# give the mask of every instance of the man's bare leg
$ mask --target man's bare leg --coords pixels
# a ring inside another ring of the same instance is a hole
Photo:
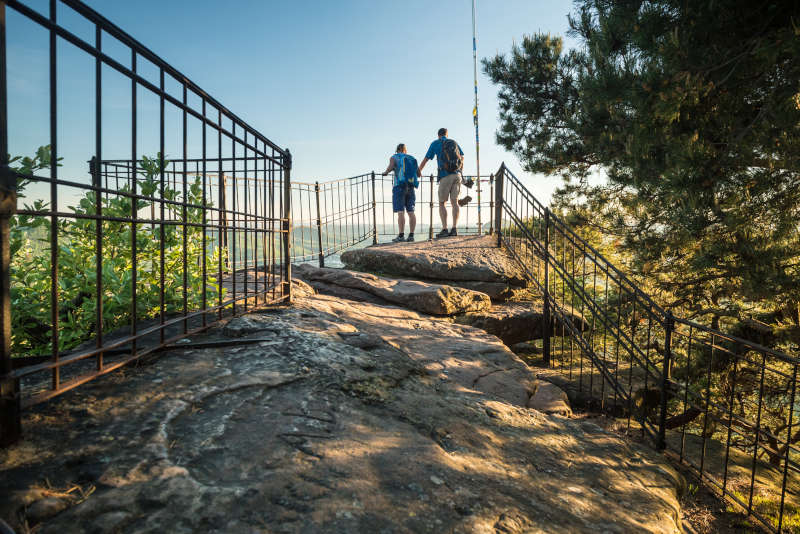
[[[443,230],[444,229],[447,229],[447,216],[446,203],[444,202],[440,202],[439,207],[439,212]]]
[[[415,232],[416,222],[416,217],[414,212],[409,212],[408,214],[409,222],[410,234],[413,234]]]
[[[452,211],[452,215],[453,223],[452,228],[456,228],[459,216],[459,212],[460,210],[459,206],[457,202],[457,198],[452,198],[451,201]]]
[[[404,213],[405,212],[401,211],[397,213],[398,217],[398,220],[399,234],[403,235],[402,234],[404,233],[405,221]],[[411,227],[412,229],[412,233],[413,231],[413,223]]]

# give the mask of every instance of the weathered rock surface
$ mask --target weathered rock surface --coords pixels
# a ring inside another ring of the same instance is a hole
[[[306,263],[295,268],[297,274],[305,280],[355,290],[368,293],[394,304],[425,313],[436,315],[447,315],[487,309],[491,306],[490,298],[485,294],[467,289],[413,280],[398,280],[381,277],[371,274],[338,269],[318,268]]]
[[[488,282],[501,284],[505,286],[525,287],[527,282],[524,274],[513,258],[502,249],[496,247],[496,238],[489,236],[465,236],[413,243],[384,244],[345,252],[341,255],[342,262],[350,269],[384,273],[413,278],[420,278],[453,282]]]
[[[175,349],[154,362],[98,379],[24,414],[25,441],[0,453],[0,517],[18,524],[40,495],[26,491],[47,479],[53,487],[81,486],[83,501],[34,526],[39,533],[129,532],[366,533],[679,532],[678,475],[652,451],[627,443],[593,424],[575,419],[553,418],[526,407],[536,386],[531,372],[498,339],[478,329],[392,307],[349,302],[325,296],[300,297],[292,308],[250,315],[230,322],[228,332],[247,331],[240,346],[209,349]],[[207,336],[221,336],[221,327]]]
[[[535,302],[517,302],[513,303],[494,304],[490,309],[477,312],[471,312],[460,315],[455,319],[457,323],[474,326],[498,337],[509,347],[519,343],[536,339],[542,339],[544,332],[544,327],[542,304]],[[572,314],[571,319],[574,326],[585,330],[588,326],[585,321],[577,314]],[[555,323],[555,319],[551,318],[551,329]]]
[[[559,415],[567,417],[571,416],[572,412],[567,394],[557,386],[549,382],[539,381],[535,390],[528,401],[528,407],[532,408],[547,414]]]

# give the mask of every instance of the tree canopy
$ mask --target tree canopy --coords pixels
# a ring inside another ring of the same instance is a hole
[[[800,341],[800,54],[800,8],[798,2],[754,2],[743,0],[643,1],[582,0],[569,19],[571,34],[579,40],[579,48],[564,51],[562,38],[539,34],[525,36],[508,54],[483,60],[484,70],[499,88],[501,128],[497,133],[497,143],[517,153],[527,171],[561,175],[565,180],[554,198],[554,206],[563,208],[618,240],[618,251],[634,272],[646,277],[663,304],[699,319],[736,330],[749,329],[772,339]],[[599,185],[592,177],[596,172],[606,177]]]

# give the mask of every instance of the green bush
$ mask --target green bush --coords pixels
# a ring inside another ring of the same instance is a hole
[[[11,218],[11,255],[12,345],[15,356],[48,353],[51,349],[51,222],[49,217],[18,215]],[[58,253],[59,351],[68,350],[93,337],[97,331],[96,318],[96,221],[89,218],[59,218],[57,222]],[[132,223],[102,220],[102,320],[104,333],[132,323],[133,305]],[[137,270],[135,314],[141,319],[155,318],[160,312],[160,267],[161,225],[148,223],[136,223]],[[183,311],[183,228],[176,224],[163,224],[165,310],[169,315]],[[187,307],[190,311],[202,308],[202,227],[186,226]],[[137,193],[155,200],[137,200],[137,210],[148,211],[155,203],[161,170],[160,155],[153,159],[145,157],[138,164]],[[183,201],[198,207],[186,208],[186,223],[202,223],[202,185],[199,177],[195,177],[183,198],[181,192],[165,187],[164,200]],[[12,164],[21,177],[18,181],[19,196],[23,198],[29,175],[51,166],[50,149],[46,146],[39,148],[33,158],[13,158]],[[100,195],[103,218],[130,218],[132,211],[132,199],[124,196]],[[76,217],[95,214],[98,195],[90,190],[70,210]],[[207,276],[206,299],[213,303],[219,290],[216,279]],[[218,247],[206,252],[210,272],[218,262]],[[24,208],[37,211],[49,209],[47,203],[37,200]],[[182,207],[170,208],[173,221],[183,223]],[[128,194],[131,189],[127,183],[120,191]]]

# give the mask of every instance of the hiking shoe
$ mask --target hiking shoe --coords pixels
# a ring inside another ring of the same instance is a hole
[[[453,236],[458,236],[456,227],[452,228],[448,234],[448,235],[452,237]]]
[[[397,237],[392,240],[392,242],[404,242],[405,240],[404,236],[403,234],[399,234]]]
[[[409,237],[405,240],[408,242],[414,242],[415,240],[414,235],[415,234],[411,233],[407,236]]]
[[[449,231],[446,229],[442,229],[440,232],[435,235],[436,238],[440,238],[447,237],[451,235]]]
[[[461,199],[457,202],[460,207],[462,207],[471,202],[472,198],[471,196],[465,196],[465,197]]]

